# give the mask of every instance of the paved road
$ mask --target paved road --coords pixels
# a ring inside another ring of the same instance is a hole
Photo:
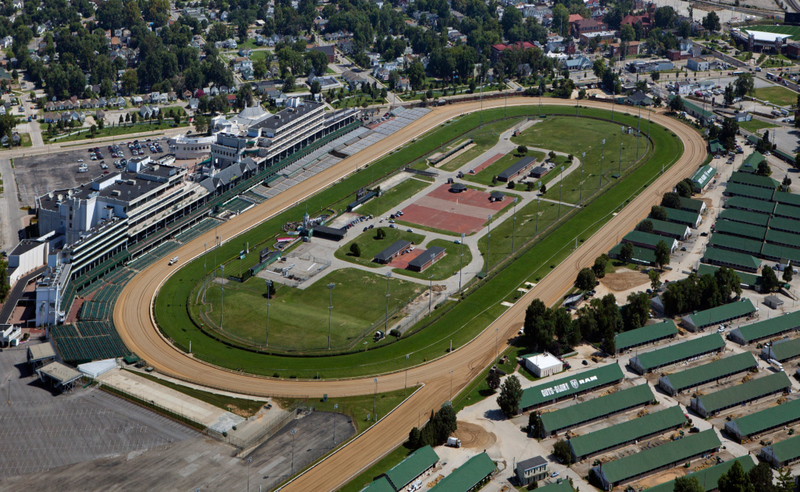
[[[24,214],[20,209],[20,204],[18,199],[15,175],[9,158],[4,157],[0,159],[0,176],[2,180],[4,189],[0,197],[0,218],[2,218],[2,222],[0,222],[0,245],[2,249],[10,253],[14,246],[19,242],[18,231],[22,227],[21,218]]]
[[[576,274],[583,267],[591,265],[596,257],[606,252],[617,242],[619,231],[631,230],[676,182],[691,175],[706,157],[705,143],[695,130],[659,113],[653,113],[652,121],[670,129],[683,141],[684,153],[673,166],[548,275],[534,288],[471,342],[450,354],[407,371],[378,376],[379,390],[383,392],[404,387],[406,373],[411,384],[424,383],[424,387],[381,421],[351,443],[286,486],[286,490],[332,490],[346,482],[406,439],[410,428],[419,424],[421,417],[440,407],[449,394],[452,376],[453,391],[457,392],[475,378],[494,358],[496,332],[505,344],[522,326],[526,306],[537,296],[550,306],[570,289]],[[239,392],[265,395],[276,394],[301,396],[326,394],[335,396],[372,393],[375,388],[372,377],[348,380],[318,381],[281,381],[228,371],[191,358],[168,343],[155,327],[150,306],[160,286],[177,268],[157,262],[137,275],[124,289],[115,307],[114,320],[121,337],[128,347],[155,367],[158,371],[192,382]],[[379,146],[372,146],[220,226],[218,233],[226,241],[337,181],[354,169],[354,162],[370,162],[428,130],[460,114],[479,110],[481,103],[466,103],[441,107],[389,137]],[[214,231],[210,231],[172,253],[188,260],[203,254],[203,244],[213,242]],[[511,98],[508,105],[531,105],[531,99]],[[504,104],[503,100],[484,101],[485,107],[498,107]],[[606,108],[604,103],[585,100],[584,106]],[[551,100],[547,104],[574,105],[570,100]]]

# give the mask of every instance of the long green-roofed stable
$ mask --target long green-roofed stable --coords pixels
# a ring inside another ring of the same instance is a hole
[[[781,246],[791,247],[796,249],[800,248],[800,235],[792,233],[775,230],[769,230],[766,234],[765,239],[767,243],[777,244]]]
[[[719,477],[727,473],[736,461],[740,463],[745,473],[746,473],[756,466],[754,458],[748,455],[740,457],[685,475],[685,478],[696,478],[706,492],[717,489]],[[673,480],[648,488],[648,492],[673,492],[675,484]]]
[[[714,265],[742,270],[752,273],[756,273],[761,265],[761,261],[753,256],[747,254],[714,248],[707,248],[704,256],[701,261]]]
[[[718,333],[696,338],[648,352],[638,354],[630,359],[630,365],[634,370],[640,374],[645,374],[659,368],[663,367],[706,354],[716,352],[724,348],[725,343],[723,338]]]
[[[752,240],[763,241],[767,233],[767,228],[759,226],[726,220],[720,220],[715,225],[715,234],[723,234],[733,236],[737,236]]]
[[[583,435],[571,438],[569,442],[574,461],[579,461],[589,456],[621,446],[680,427],[687,421],[679,405],[667,409],[630,420]]]
[[[682,317],[682,322],[685,327],[692,331],[697,331],[709,326],[739,319],[750,315],[756,311],[756,307],[752,303],[750,299],[744,298],[739,301],[730,303]]]
[[[663,322],[647,325],[640,328],[617,334],[615,337],[615,343],[618,354],[631,348],[640,346],[658,341],[664,339],[674,337],[678,334],[678,330],[674,323],[670,320],[664,320]]]
[[[541,415],[542,429],[542,438],[563,430],[573,428],[595,420],[639,406],[648,404],[655,398],[648,384],[643,384],[604,396],[573,405]]]
[[[396,490],[401,490],[425,472],[434,466],[439,460],[438,456],[431,446],[427,445],[417,450],[385,473],[385,476]]]
[[[800,207],[800,195],[788,192],[780,191],[776,191],[773,197],[773,201],[783,204]]]
[[[688,225],[653,219],[644,219],[648,221],[653,225],[653,233],[666,236],[674,239],[683,240],[687,238],[690,233],[690,229]]]
[[[716,248],[724,249],[747,254],[756,255],[760,254],[762,247],[762,242],[757,240],[751,240],[719,233],[714,233],[709,240],[709,246]]]
[[[765,409],[755,413],[749,414],[726,423],[725,428],[726,432],[741,441],[752,436],[764,433],[777,428],[789,425],[800,420],[800,399],[796,399],[782,404]]]
[[[781,261],[786,260],[790,260],[795,264],[800,264],[800,249],[780,245],[772,243],[764,243],[761,252],[761,256],[769,260]]]
[[[731,340],[743,345],[779,335],[800,328],[800,311],[795,311],[779,316],[778,316],[744,326],[740,326],[731,331],[730,336]]]
[[[724,358],[696,367],[661,377],[658,384],[663,390],[673,396],[683,391],[749,370],[757,367],[757,361],[750,352],[745,352]]]
[[[655,264],[655,251],[652,249],[644,248],[634,245],[633,254],[630,262],[648,265]],[[623,245],[620,243],[613,247],[609,252],[609,256],[612,258],[618,258]]]
[[[537,489],[541,492],[545,491],[548,492],[573,492],[574,490],[567,479],[562,481],[549,484],[541,486]]]
[[[701,222],[701,215],[698,213],[682,210],[670,208],[665,208],[668,221],[687,225],[695,229]]]
[[[774,211],[774,215],[779,217],[783,217],[796,220],[800,220],[800,207],[788,205],[784,203],[776,203]]]
[[[520,404],[520,410],[525,410],[547,404],[582,393],[620,382],[624,378],[623,373],[618,364],[613,363],[590,370],[526,389],[523,392]]]
[[[779,182],[767,176],[763,176],[755,174],[751,174],[740,172],[734,172],[730,178],[728,183],[736,183],[759,187],[771,190],[772,191],[778,187],[780,183]]]
[[[775,230],[787,232],[796,234],[800,234],[800,221],[796,220],[779,217],[772,217],[769,222],[769,228]]]
[[[591,470],[601,481],[605,490],[610,490],[614,486],[662,469],[681,464],[695,457],[717,450],[721,444],[714,430],[710,429],[696,434],[691,434],[676,441],[671,441],[659,446],[652,448],[595,467]]]
[[[707,394],[691,399],[691,408],[698,412],[704,418],[731,407],[736,406],[777,393],[786,391],[791,388],[791,383],[787,375],[781,371],[773,374],[723,389],[713,393]]]
[[[706,208],[705,203],[701,200],[694,199],[686,197],[680,197],[680,205],[681,209],[687,211],[697,213],[702,213]]]
[[[385,476],[377,479],[369,484],[359,492],[396,492],[389,482]]]
[[[762,448],[761,456],[769,462],[776,468],[784,467],[800,459],[800,436],[794,436],[782,441],[774,443],[773,445]]]
[[[741,286],[755,289],[759,289],[761,284],[761,276],[734,270],[734,273],[739,277]],[[705,264],[700,264],[697,269],[697,275],[700,276],[707,274],[715,275],[715,273],[721,268],[716,266]]]
[[[727,208],[732,208],[761,213],[766,214],[771,214],[776,204],[739,196],[734,196],[725,201],[724,206]]]
[[[762,350],[762,354],[766,354],[767,358],[771,358],[779,362],[783,362],[800,357],[800,338],[793,339],[777,341],[772,343],[771,347],[766,347]]]
[[[431,489],[431,492],[468,492],[474,489],[488,478],[495,471],[496,466],[493,460],[484,452],[471,458],[464,464],[452,472]]]
[[[723,219],[730,221],[739,222],[764,227],[766,227],[770,221],[770,217],[761,213],[753,212],[732,208],[728,208],[720,211],[719,219]]]
[[[765,157],[760,153],[756,151],[747,156],[743,161],[742,167],[741,165],[738,172],[743,173],[753,173],[757,172],[759,164],[765,161]]]
[[[737,197],[735,196],[750,198],[764,201],[771,202],[773,193],[775,191],[764,188],[753,186],[737,183],[729,183],[726,188],[725,192],[728,196]]]
[[[623,238],[623,242],[629,242],[635,245],[647,248],[655,249],[660,242],[665,242],[672,251],[676,245],[676,243],[674,239],[655,234],[635,230],[627,233]]]

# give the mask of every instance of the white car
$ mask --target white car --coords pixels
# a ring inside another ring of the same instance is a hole
[[[558,471],[554,471],[551,475],[551,477],[556,477],[560,474],[559,473]]]

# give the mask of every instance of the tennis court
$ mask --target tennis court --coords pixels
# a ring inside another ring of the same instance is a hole
[[[489,193],[471,189],[467,189],[459,193],[450,192],[450,185],[442,185],[404,208],[402,220],[414,224],[457,233],[471,234],[481,229],[488,220],[488,216],[501,210],[511,204],[510,200],[491,202]]]

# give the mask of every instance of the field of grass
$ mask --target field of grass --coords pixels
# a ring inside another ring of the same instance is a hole
[[[800,27],[796,26],[782,25],[757,25],[753,26],[749,26],[745,28],[745,31],[755,31],[775,33],[783,34],[787,34],[791,35],[791,40],[800,40]]]
[[[244,370],[257,374],[313,378],[319,373],[320,378],[353,377],[404,369],[445,354],[451,342],[454,348],[464,345],[506,310],[499,303],[526,281],[539,279],[572,251],[576,237],[587,238],[596,231],[658,175],[662,169],[670,166],[683,154],[680,141],[665,129],[653,124],[651,137],[657,149],[649,160],[581,209],[572,211],[570,220],[550,232],[531,247],[517,253],[514,267],[502,269],[472,288],[470,292],[481,291],[478,296],[469,296],[468,302],[453,303],[436,311],[433,320],[424,320],[431,325],[395,342],[365,351],[318,358],[295,358],[246,351],[225,346],[200,331],[186,314],[186,305],[190,292],[203,277],[202,257],[187,264],[162,286],[154,308],[159,327],[178,347],[186,348],[191,339],[194,357],[224,367]],[[478,125],[478,114],[469,114],[441,126],[410,144],[369,166],[375,171],[375,179],[441,148]],[[288,221],[298,220],[297,208],[293,208],[254,228],[221,247],[218,260],[227,262],[238,254],[243,242],[250,241],[251,247],[281,232],[281,226]],[[370,183],[370,173],[362,171],[342,182],[315,195],[299,206],[310,211],[320,210]],[[509,117],[538,114],[537,106],[508,107]],[[581,114],[597,118],[611,118],[610,111],[583,108]],[[543,114],[571,114],[575,109],[543,106]],[[635,118],[616,112],[614,124],[635,125]],[[503,108],[483,112],[486,123],[503,117]],[[492,235],[493,244],[502,238],[500,226]],[[258,250],[249,263],[254,265]]]
[[[522,144],[531,147],[545,148],[573,155],[582,160],[584,180],[582,194],[583,200],[599,191],[601,184],[600,173],[602,159],[603,186],[611,179],[611,174],[619,172],[620,164],[620,143],[622,143],[622,164],[621,168],[623,172],[634,164],[637,153],[636,136],[627,134],[622,135],[620,124],[590,119],[576,119],[565,117],[553,117],[526,130],[512,140],[517,144]],[[577,169],[563,179],[563,201],[577,204],[580,197],[581,170]],[[645,142],[642,137],[639,147],[639,156],[645,155]],[[548,190],[548,198],[559,199],[556,195],[550,194],[559,190]],[[557,174],[559,166],[549,173],[554,176],[542,182],[546,183]],[[648,123],[645,119],[642,123],[642,129],[647,132]],[[580,156],[585,151],[586,157]]]
[[[378,420],[384,417],[405,399],[407,395],[411,395],[416,390],[415,386],[410,386],[405,390],[399,390],[391,392],[377,394],[377,398],[373,395],[367,395],[338,398],[329,398],[325,403],[320,399],[308,402],[308,406],[313,406],[316,411],[338,412],[350,416],[357,427],[357,433],[363,432]],[[376,388],[380,391],[380,380]],[[375,409],[373,414],[373,404]],[[337,408],[333,409],[336,404]]]
[[[381,105],[386,104],[386,99],[379,96],[373,99],[373,98],[366,94],[359,94],[352,96],[346,97],[343,99],[338,99],[332,102],[331,105],[334,109],[341,109],[346,107],[351,108],[364,106],[365,104],[368,106],[373,105]]]
[[[146,373],[135,371],[130,371],[136,375],[152,381],[217,407],[237,414],[241,416],[248,417],[253,415],[261,409],[265,404],[263,401],[256,401],[225,396],[191,388],[164,380]]]
[[[429,242],[426,248],[433,246],[437,246],[445,248],[446,252],[444,257],[437,261],[434,265],[423,272],[416,272],[409,270],[393,269],[396,273],[416,278],[428,280],[433,273],[433,281],[443,280],[457,274],[460,268],[462,246],[449,240],[440,239],[436,239]],[[469,264],[473,258],[469,248],[465,247],[463,250],[464,257],[462,262],[465,266]]]
[[[372,261],[375,255],[383,250],[398,240],[404,240],[409,241],[415,244],[419,244],[426,238],[422,235],[408,232],[399,228],[378,227],[362,233],[354,239],[336,250],[335,257],[342,260],[370,267],[376,268],[383,266]],[[352,244],[359,244],[361,256],[359,257],[353,256],[350,250]],[[386,233],[384,239],[377,239],[377,230],[382,230]]]
[[[29,133],[21,133],[19,134],[21,139],[20,146],[23,147],[31,147],[32,143],[31,138]]]
[[[793,106],[797,101],[797,93],[784,88],[776,86],[768,87],[755,89],[755,97],[761,100],[770,102],[779,106]]]
[[[506,187],[506,182],[499,182],[495,185],[492,184],[494,177],[524,157],[531,157],[535,158],[541,163],[545,158],[544,152],[529,152],[524,155],[513,152],[506,155],[476,174],[465,174],[463,179],[488,186],[497,186]]]
[[[467,134],[466,137],[473,139],[474,146],[446,163],[436,167],[445,171],[454,171],[476,158],[497,144],[501,133],[515,126],[525,120],[522,118],[514,118],[507,120],[502,120],[490,123]]]
[[[740,127],[752,133],[755,133],[759,130],[763,129],[767,129],[777,127],[777,125],[771,124],[759,120],[753,119],[745,122],[739,122],[739,127]]]
[[[162,124],[158,124],[157,120],[153,120],[153,123],[145,123],[137,122],[134,126],[129,123],[123,126],[105,126],[103,130],[96,130],[95,138],[126,135],[136,133],[164,130],[175,127],[174,121],[170,118],[164,120]],[[89,129],[80,129],[75,131],[84,130],[80,133],[60,138],[56,137],[49,139],[45,127],[42,132],[42,137],[45,142],[51,141],[55,143],[90,140],[91,136]],[[185,127],[189,125],[184,119],[178,127]]]
[[[333,271],[304,290],[277,284],[275,297],[269,301],[269,347],[276,350],[299,351],[326,349],[327,345],[330,294],[327,284],[333,283],[335,287],[332,293],[333,305],[331,312],[331,347],[352,346],[365,336],[365,331],[375,323],[384,320],[386,309],[386,277],[356,269],[342,269]],[[243,284],[229,282],[224,290],[223,325],[225,331],[261,347],[265,344],[266,316],[267,312],[264,279],[253,277]],[[424,286],[401,279],[390,279],[389,311],[395,311],[405,305],[422,291]],[[208,320],[218,327],[221,290],[215,284],[207,290],[205,298]]]
[[[358,208],[356,212],[365,216],[372,215],[377,217],[387,213],[393,213],[398,205],[402,202],[406,200],[428,187],[431,183],[414,178],[410,178],[397,185],[387,190],[383,191],[382,196],[374,198]]]

